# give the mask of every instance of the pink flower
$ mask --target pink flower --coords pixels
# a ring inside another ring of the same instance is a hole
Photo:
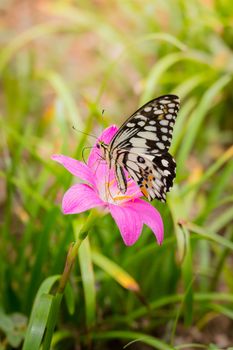
[[[64,195],[62,203],[63,214],[77,214],[95,207],[98,207],[109,211],[114,219],[118,226],[125,244],[130,245],[134,244],[140,236],[142,230],[143,224],[148,225],[155,235],[158,243],[161,244],[163,240],[163,221],[158,211],[150,204],[143,200],[139,199],[142,195],[140,189],[132,179],[128,179],[127,187],[127,191],[124,195],[120,193],[116,183],[113,170],[109,170],[109,168],[105,161],[101,157],[99,149],[95,146],[90,153],[87,164],[63,155],[53,155],[52,159],[63,165],[70,173],[86,182],[86,184],[78,183],[69,188]],[[111,126],[105,130],[98,139],[108,144],[118,129],[116,126]]]

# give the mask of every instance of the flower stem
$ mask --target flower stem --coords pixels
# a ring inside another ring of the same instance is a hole
[[[77,229],[79,225],[75,220],[74,225],[74,229],[76,233],[76,241],[71,244],[68,251],[65,266],[62,274],[60,280],[56,293],[54,296],[51,308],[47,325],[47,330],[44,339],[43,346],[43,350],[49,350],[50,348],[53,334],[56,324],[61,303],[67,283],[69,279],[76,257],[77,257],[79,248],[84,239],[87,237],[89,231],[97,217],[97,213],[93,210],[92,210],[89,215],[85,223],[81,228],[82,229]]]
[[[61,277],[57,291],[57,293],[63,293],[66,286],[75,261],[78,251],[79,248],[82,242],[82,240],[81,239],[77,241],[72,243],[71,244],[69,248],[63,273]]]
[[[89,230],[93,224],[94,220],[96,220],[96,211],[92,210],[89,215],[85,223],[82,228],[78,232],[76,237],[77,237],[75,242],[71,243],[71,244],[68,251],[65,265],[59,284],[57,291],[57,293],[63,293],[69,279],[72,269],[73,266],[78,253],[78,250],[81,244],[86,237],[87,237]],[[77,226],[75,223],[75,231]]]

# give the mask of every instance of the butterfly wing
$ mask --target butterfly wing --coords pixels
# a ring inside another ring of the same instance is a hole
[[[133,115],[129,117],[116,134],[109,145],[109,149],[110,157],[115,165],[115,172],[119,188],[123,194],[127,188],[127,183],[123,174],[124,172],[122,166],[126,170],[141,189],[142,193],[150,200],[156,198],[164,202],[166,199],[166,194],[172,186],[175,175],[176,163],[168,151],[171,142],[174,123],[180,106],[179,99],[176,95],[166,95],[155,99],[147,103],[136,111]]]
[[[150,101],[140,108],[131,116],[125,122],[118,131],[112,140],[109,146],[110,153],[113,153],[115,149],[127,149],[135,153],[152,154],[160,154],[168,151],[171,142],[174,123],[180,106],[179,99],[176,95],[165,95]]]
[[[171,155],[167,152],[166,154],[153,156],[154,155],[146,155],[140,154],[140,155],[126,151],[125,150],[124,159],[124,167],[128,172],[132,178],[139,186],[144,196],[150,201],[156,198],[164,203],[166,200],[166,194],[170,189],[172,187],[176,172],[176,164],[174,160]]]

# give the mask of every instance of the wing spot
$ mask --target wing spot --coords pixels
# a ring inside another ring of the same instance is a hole
[[[170,113],[174,113],[174,109],[173,108],[169,108],[171,109],[168,109],[169,114]]]
[[[171,172],[170,171],[166,169],[165,171],[164,169],[164,175],[166,176],[171,175]]]
[[[148,106],[149,107],[145,107],[144,110],[146,112],[150,112],[152,109],[152,107]]]
[[[161,132],[166,133],[168,132],[168,129],[164,127],[162,127],[161,130]]]
[[[163,111],[159,109],[155,108],[154,109],[154,114],[158,115],[163,113]]]
[[[132,147],[147,147],[146,143],[146,139],[138,137],[134,137],[132,138],[131,138],[130,142],[132,145]]]
[[[140,119],[145,121],[148,119],[146,117],[140,114],[139,114],[135,116],[136,119]]]
[[[149,131],[155,131],[158,129],[154,126],[145,126],[144,130]]]
[[[145,159],[143,157],[139,156],[138,155],[137,161],[140,163],[145,163]]]
[[[130,123],[130,122],[125,125],[130,128],[135,126],[135,123]]]
[[[165,149],[165,145],[163,143],[159,142],[156,143],[156,144],[158,148],[162,150],[163,149]]]
[[[138,124],[139,126],[143,127],[145,124],[145,122],[143,121],[139,121]]]
[[[155,125],[156,123],[156,121],[154,120],[152,120],[150,121],[149,122],[150,125]]]
[[[168,120],[164,120],[166,119],[162,120],[158,123],[160,123],[160,125],[167,126],[169,124]]]
[[[168,120],[173,119],[174,116],[171,114],[167,114],[166,117]]]
[[[162,135],[162,139],[163,141],[167,141],[168,139],[166,135]]]
[[[161,161],[163,166],[166,167],[168,167],[169,162],[165,159],[161,159],[163,160]]]
[[[142,131],[137,134],[138,136],[143,138],[144,139],[151,140],[155,140],[157,139],[156,135],[152,132],[148,131]]]

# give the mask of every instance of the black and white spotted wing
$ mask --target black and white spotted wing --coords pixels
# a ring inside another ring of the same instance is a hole
[[[109,146],[109,151],[113,152],[115,148],[128,149],[132,152],[139,153],[158,154],[166,152],[169,149],[172,137],[173,128],[180,104],[179,99],[176,95],[165,95],[150,101],[137,110],[132,116],[130,116],[122,126],[114,137]]]
[[[173,158],[168,152],[161,155],[156,155],[156,156],[145,154],[138,155],[129,151],[125,151],[124,158],[124,167],[128,172],[132,178],[138,185],[140,187],[141,191],[150,201],[156,198],[164,203],[166,200],[166,194],[172,187],[176,172],[176,164]]]
[[[180,106],[179,99],[176,95],[164,95],[147,103],[140,108],[131,116],[126,121],[120,128],[108,146],[101,145],[108,154],[108,160],[110,168],[114,168],[115,173],[119,189],[124,194],[127,189],[127,182],[123,168],[127,171],[140,188],[143,194],[150,200],[156,198],[164,202],[166,199],[166,194],[172,186],[175,173],[176,163],[168,151],[171,142],[174,123]]]

